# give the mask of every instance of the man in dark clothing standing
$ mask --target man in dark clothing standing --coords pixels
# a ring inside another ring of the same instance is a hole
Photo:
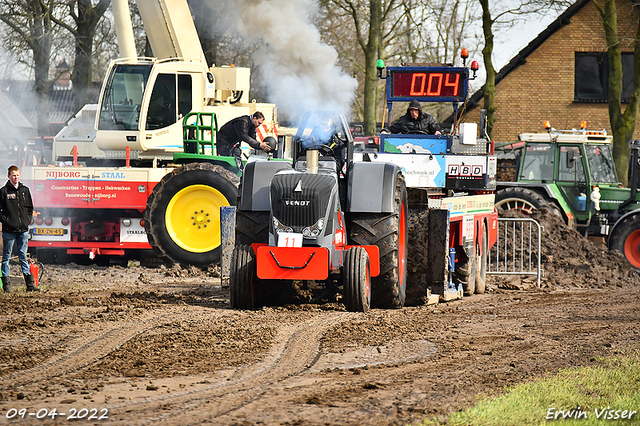
[[[411,101],[409,106],[405,115],[401,116],[398,120],[389,126],[382,129],[381,133],[385,134],[386,133],[403,134],[408,133],[422,133],[438,135],[441,135],[441,130],[434,118],[430,114],[423,112],[418,101],[414,99]]]
[[[217,133],[216,138],[216,144],[217,154],[221,156],[235,156],[239,168],[241,168],[241,150],[240,145],[243,141],[247,143],[254,149],[261,149],[268,153],[271,149],[269,144],[256,140],[256,130],[264,121],[264,115],[257,110],[254,114],[235,118],[223,125]]]
[[[13,165],[8,168],[8,181],[4,187],[0,188],[0,222],[2,226],[3,254],[1,267],[2,277],[1,277],[4,293],[11,292],[9,261],[12,254],[14,243],[17,243],[19,260],[28,291],[40,291],[35,285],[34,278],[31,273],[27,256],[28,242],[28,229],[33,213],[33,204],[29,188],[20,182],[20,171],[17,166]]]

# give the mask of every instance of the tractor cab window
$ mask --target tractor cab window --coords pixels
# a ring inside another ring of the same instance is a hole
[[[151,65],[121,65],[114,66],[111,72],[101,99],[100,106],[100,117],[98,127],[99,130],[137,130],[139,125],[139,118],[143,96],[151,70]]]
[[[520,180],[528,180],[537,181],[554,179],[554,153],[552,145],[541,143],[532,143],[527,144],[526,151],[522,160],[522,166]]]
[[[177,122],[176,87],[176,76],[173,74],[159,74],[156,79],[150,99],[146,124],[146,130],[152,130],[166,127]]]
[[[606,145],[587,145],[586,147],[589,169],[592,181],[598,183],[605,183],[616,184],[618,181],[613,159],[610,146]]]
[[[586,183],[586,178],[582,161],[582,158],[579,147],[575,146],[560,146],[559,153],[558,180],[561,181]]]

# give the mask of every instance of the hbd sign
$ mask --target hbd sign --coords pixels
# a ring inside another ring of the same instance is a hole
[[[486,164],[480,163],[476,160],[467,161],[466,159],[460,159],[456,158],[456,163],[448,163],[446,169],[447,170],[445,184],[447,189],[458,189],[463,190],[484,189],[486,186]]]
[[[483,165],[457,165],[450,164],[448,167],[448,177],[481,177],[484,173],[484,169]]]

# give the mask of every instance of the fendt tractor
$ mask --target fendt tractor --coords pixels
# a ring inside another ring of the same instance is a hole
[[[477,137],[477,123],[455,123],[450,133],[441,135],[381,135],[382,144],[379,152],[354,152],[354,141],[343,116],[332,112],[313,111],[306,114],[293,141],[293,162],[256,161],[248,165],[243,174],[236,215],[236,244],[232,254],[229,282],[232,308],[251,309],[282,302],[281,294],[298,282],[333,289],[350,311],[367,311],[370,307],[399,308],[407,302],[428,303],[459,298],[464,294],[484,293],[488,251],[497,239],[497,216],[494,205],[496,158],[490,155],[491,143],[484,137]],[[458,104],[466,100],[469,76],[468,67],[437,66],[386,67],[380,63],[381,77],[387,79],[387,104],[390,113],[393,102],[453,102],[455,117]]]
[[[495,149],[498,156],[498,179],[496,197],[496,205],[499,211],[517,210],[527,215],[538,209],[547,209],[549,213],[563,218],[568,225],[574,227],[582,234],[592,239],[605,242],[609,249],[619,250],[634,268],[640,269],[640,198],[638,194],[640,169],[638,165],[638,153],[640,141],[631,141],[630,171],[629,188],[622,187],[616,171],[612,154],[612,137],[604,130],[587,130],[586,122],[581,122],[581,129],[559,130],[552,128],[549,122],[544,122],[546,133],[522,133],[518,142],[503,144]]]
[[[138,0],[138,6],[154,58],[137,58],[127,0],[113,0],[113,6],[121,58],[111,64],[102,86],[99,104],[86,106],[54,139],[49,162],[31,155],[22,176],[32,189],[35,207],[40,214],[31,226],[30,248],[37,251],[39,259],[65,262],[71,254],[98,261],[122,260],[155,252],[157,256],[144,256],[144,260],[164,260],[188,264],[207,265],[218,261],[220,240],[219,206],[235,204],[239,171],[234,157],[216,157],[214,138],[216,129],[232,118],[260,111],[265,115],[265,123],[257,134],[277,137],[275,104],[249,102],[250,73],[248,68],[208,66],[186,0]],[[195,211],[184,213],[195,201],[199,206],[197,219],[191,219]]]

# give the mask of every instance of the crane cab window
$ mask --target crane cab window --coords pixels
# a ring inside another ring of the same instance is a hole
[[[575,146],[560,146],[559,151],[558,181],[577,182],[586,182],[586,179],[580,151],[579,147]]]
[[[554,153],[551,144],[537,144],[533,143],[527,145],[525,154],[523,160],[520,180],[530,180],[534,181],[549,180],[553,180],[554,176],[554,168],[553,161]]]
[[[146,125],[146,130],[152,130],[166,127],[177,122],[176,88],[176,76],[173,74],[159,74],[156,79],[150,99]]]
[[[107,82],[101,102],[98,130],[138,130],[138,123],[143,97],[151,70],[151,65],[125,65],[121,64],[115,66],[112,70]]]
[[[179,74],[178,77],[178,113],[180,117],[183,117],[193,109],[192,92],[193,94],[192,85],[192,76],[187,74]]]

